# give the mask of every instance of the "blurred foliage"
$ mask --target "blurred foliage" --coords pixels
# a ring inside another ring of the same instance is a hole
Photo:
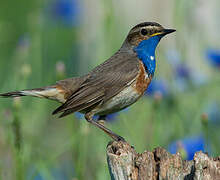
[[[207,1],[199,0],[193,2],[180,0],[174,1],[167,1],[166,5],[158,1],[146,1],[142,0],[138,3],[126,0],[120,1],[82,0],[50,0],[46,1],[36,0],[19,0],[12,1],[0,1],[1,10],[0,15],[0,79],[1,85],[0,92],[44,86],[67,77],[81,75],[106,59],[118,49],[131,26],[142,21],[158,21],[165,26],[177,29],[177,33],[162,40],[157,50],[157,70],[154,80],[143,98],[134,105],[127,109],[110,117],[106,125],[114,131],[121,135],[140,152],[146,149],[150,150],[158,146],[162,146],[174,153],[178,150],[184,158],[191,159],[196,150],[206,151],[215,156],[220,154],[220,95],[219,56],[220,44],[216,37],[219,28],[217,8],[219,4],[218,0]],[[102,132],[89,124],[80,116],[71,115],[63,119],[58,119],[50,114],[59,104],[46,100],[28,97],[20,99],[0,99],[0,177],[5,180],[18,179],[50,180],[55,179],[94,179],[101,180],[109,178],[105,152],[106,145],[110,139]],[[167,11],[157,11],[162,4]],[[132,11],[138,11],[137,15]]]

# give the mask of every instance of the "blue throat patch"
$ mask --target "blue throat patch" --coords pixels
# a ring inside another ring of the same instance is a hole
[[[153,76],[155,71],[156,65],[155,54],[155,50],[161,38],[161,36],[154,36],[146,40],[141,41],[138,45],[138,46],[134,48],[135,53],[136,52],[139,59],[142,60],[143,63],[148,74]]]

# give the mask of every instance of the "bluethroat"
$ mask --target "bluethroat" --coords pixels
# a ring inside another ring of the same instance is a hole
[[[129,106],[137,101],[144,93],[151,81],[154,75],[156,65],[155,54],[155,50],[162,37],[175,31],[174,29],[165,29],[160,24],[153,22],[145,22],[137,25],[131,29],[120,49],[110,58],[96,67],[87,74],[79,77],[75,77],[59,81],[55,85],[39,88],[11,92],[0,94],[0,96],[5,97],[31,96],[51,99],[63,103],[52,114],[63,113],[58,117],[63,117],[75,112],[80,112],[85,114],[85,119],[90,123],[101,129],[116,141],[124,140],[124,138],[116,134],[99,122],[93,119],[94,115],[99,115],[99,120],[105,120],[106,115],[117,112]]]

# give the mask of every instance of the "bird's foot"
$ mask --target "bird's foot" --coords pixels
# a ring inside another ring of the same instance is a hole
[[[105,126],[105,120],[98,120],[98,123],[104,126]]]
[[[126,141],[123,137],[122,137],[118,135],[116,135],[113,139],[117,141],[127,142]]]

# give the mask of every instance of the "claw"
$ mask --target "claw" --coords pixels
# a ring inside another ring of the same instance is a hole
[[[119,136],[118,135],[116,141],[119,141],[126,142],[126,141],[123,137]]]

